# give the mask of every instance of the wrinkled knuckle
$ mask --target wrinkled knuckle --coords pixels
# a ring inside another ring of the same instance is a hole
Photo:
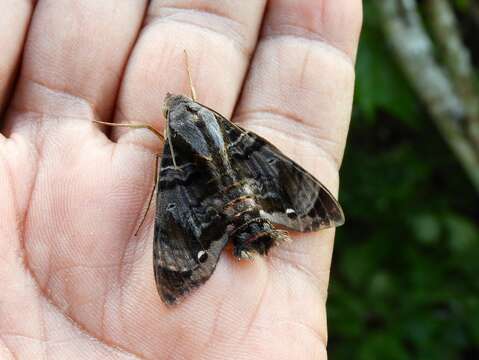
[[[222,12],[206,8],[199,8],[195,9],[175,7],[162,7],[157,9],[152,9],[146,19],[145,24],[148,26],[160,26],[164,24],[172,23],[181,26],[189,27],[189,30],[197,31],[218,39],[236,50],[245,57],[250,57],[254,47],[252,42],[246,35],[246,30],[243,24],[226,12]]]

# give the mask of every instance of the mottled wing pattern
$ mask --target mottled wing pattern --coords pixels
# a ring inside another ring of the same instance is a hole
[[[208,169],[196,165],[190,153],[174,146],[177,168],[173,165],[170,146],[167,142],[164,148],[160,171],[154,239],[154,265],[156,282],[159,293],[164,302],[170,304],[177,302],[180,298],[194,288],[204,283],[210,277],[216,266],[221,252],[227,241],[225,220],[222,215],[214,206],[217,190],[206,185],[209,179]]]
[[[257,192],[258,200],[265,211],[264,216],[274,223],[283,225],[293,230],[305,232],[317,230],[344,224],[344,217],[342,209],[334,197],[323,185],[304,169],[286,156],[277,148],[261,137],[251,132],[246,131],[218,114],[216,115],[221,118],[228,144],[228,152],[236,170],[240,172],[243,177],[249,180]]]

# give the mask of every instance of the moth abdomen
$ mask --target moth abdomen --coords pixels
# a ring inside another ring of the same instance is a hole
[[[270,220],[262,215],[263,211],[261,206],[258,202],[250,184],[245,182],[237,182],[231,184],[223,195],[224,201],[223,211],[226,216],[228,237],[234,246],[234,255],[241,258],[250,258],[252,252],[262,254],[266,254],[271,246],[285,237],[284,233],[275,229]]]
[[[275,229],[269,220],[262,217],[255,217],[232,229],[229,238],[233,243],[234,247],[234,255],[240,258],[249,258],[252,252],[263,255],[268,253],[268,251],[274,244],[287,238],[287,233],[283,231]]]
[[[234,244],[234,255],[241,258],[249,258],[252,251],[260,254],[266,254],[271,246],[272,246],[284,236],[283,232],[276,230],[269,220],[261,216],[260,207],[255,203],[254,199],[248,198],[237,201],[235,204],[236,206],[230,208],[230,213],[228,224],[228,234],[229,240]],[[231,211],[233,209],[237,211]]]

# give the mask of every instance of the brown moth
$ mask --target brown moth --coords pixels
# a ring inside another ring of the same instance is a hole
[[[272,246],[288,238],[288,232],[276,229],[274,223],[295,231],[310,232],[344,224],[343,211],[334,197],[317,179],[263,138],[234,124],[218,113],[196,101],[192,86],[192,97],[167,94],[164,104],[164,115],[166,119],[166,130],[164,136],[149,125],[102,123],[113,126],[124,126],[149,129],[165,141],[157,184],[156,212],[154,231],[154,272],[159,295],[166,304],[176,303],[187,293],[206,282],[213,273],[222,250],[228,242],[232,243],[235,256],[241,259],[251,258],[253,254],[265,255]]]

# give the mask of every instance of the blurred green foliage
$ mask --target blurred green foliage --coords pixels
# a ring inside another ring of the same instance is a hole
[[[347,217],[346,225],[338,230],[333,265],[328,310],[330,359],[341,359],[479,359],[479,197],[400,71],[386,45],[373,7],[365,1],[365,21],[357,64],[357,87],[351,132],[342,170],[341,200]],[[467,6],[468,0],[457,0],[458,11]]]

